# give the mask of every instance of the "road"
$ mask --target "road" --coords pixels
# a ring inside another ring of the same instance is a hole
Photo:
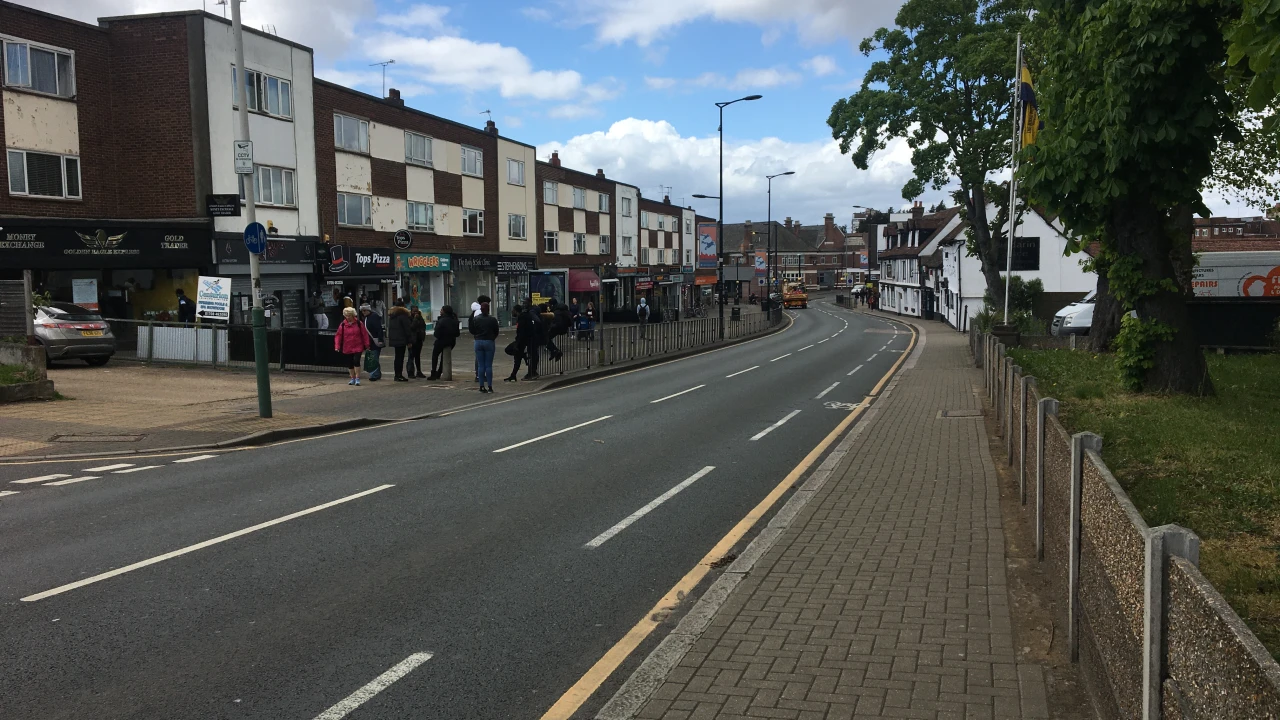
[[[911,337],[903,327],[817,302],[781,333],[702,355],[522,398],[497,403],[452,415],[241,451],[116,460],[0,465],[0,495],[0,520],[0,718],[114,718],[539,718],[863,400],[907,348]]]

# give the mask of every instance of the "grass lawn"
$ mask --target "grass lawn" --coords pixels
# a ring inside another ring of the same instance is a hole
[[[27,382],[31,382],[37,379],[35,373],[29,373],[23,366],[17,365],[10,365],[0,364],[0,385],[10,385]]]
[[[1036,376],[1041,395],[1061,400],[1060,418],[1071,432],[1092,431],[1104,437],[1102,456],[1151,527],[1173,522],[1194,530],[1202,538],[1201,569],[1274,655],[1280,660],[1280,355],[1208,355],[1208,363],[1218,396],[1209,398],[1140,395],[1125,391],[1118,382],[1112,356],[1062,350],[1013,350],[1009,352],[1027,374]]]

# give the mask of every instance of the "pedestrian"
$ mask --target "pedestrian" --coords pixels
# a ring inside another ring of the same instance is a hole
[[[328,319],[325,313],[324,302],[319,292],[314,292],[308,303],[309,310],[312,316],[315,327],[319,330],[324,330],[328,329]]]
[[[645,328],[649,320],[650,314],[650,310],[646,298],[641,297],[636,310],[638,321],[640,338],[645,338]]]
[[[394,351],[394,380],[403,382],[409,380],[404,374],[404,363],[413,334],[412,323],[409,312],[402,298],[396,298],[388,313],[387,322],[387,329],[388,341]]]
[[[460,333],[460,321],[451,305],[446,305],[441,308],[441,313],[435,323],[433,332],[432,371],[428,379],[437,380],[441,378],[443,370],[443,362],[442,358],[444,350],[454,348]]]
[[[568,307],[561,303],[557,305],[553,299],[551,310],[551,320],[550,331],[548,335],[547,347],[551,353],[552,360],[560,360],[563,355],[562,350],[554,344],[555,339],[566,335],[573,322]]]
[[[522,379],[527,380],[534,380],[539,378],[539,369],[541,348],[546,343],[546,329],[538,308],[530,298],[522,317],[521,322],[525,327],[525,353],[527,358],[528,368]],[[517,335],[522,334],[518,324]]]
[[[493,382],[493,365],[497,339],[499,332],[499,322],[489,314],[489,302],[481,303],[481,314],[477,317],[472,318],[469,327],[471,333],[475,338],[475,352],[480,374],[480,393],[494,393]]]
[[[509,376],[504,378],[504,382],[516,382],[518,378],[518,373],[522,363],[526,358],[532,334],[532,328],[522,307],[517,303],[512,310],[515,333],[515,338],[507,349],[507,353],[513,356],[513,368]]]
[[[196,304],[189,298],[185,294],[185,290],[179,287],[176,291],[178,306],[178,321],[182,323],[194,323],[196,320]]]
[[[344,357],[349,370],[349,385],[360,386],[359,375],[362,357],[369,346],[369,338],[366,330],[359,321],[356,309],[347,307],[343,309],[343,320],[338,324],[335,334],[335,351]]]
[[[374,313],[372,308],[367,302],[360,306],[359,310],[363,317],[364,326],[369,336],[369,342],[368,352],[371,357],[369,375],[369,380],[373,382],[381,379],[380,358],[381,349],[384,345],[383,334],[383,320],[378,314]]]
[[[422,372],[422,365],[421,354],[426,338],[426,321],[419,307],[415,305],[410,311],[411,329],[412,333],[407,374],[409,378],[417,378],[424,379],[428,376]]]

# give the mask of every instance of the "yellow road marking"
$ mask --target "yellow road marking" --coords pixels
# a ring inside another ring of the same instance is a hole
[[[875,390],[819,443],[782,481],[741,520],[683,577],[610,649],[542,716],[540,720],[568,720],[622,663],[658,626],[667,613],[692,591],[711,569],[711,564],[725,556],[730,550],[777,502],[848,428],[861,416],[879,390],[897,370],[915,345],[915,331],[912,327],[913,337],[909,348],[880,381]]]

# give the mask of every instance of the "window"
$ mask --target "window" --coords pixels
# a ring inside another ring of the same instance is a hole
[[[483,175],[483,154],[481,150],[472,147],[462,146],[461,150],[462,160],[462,173],[479,177]]]
[[[257,71],[247,70],[245,76],[245,91],[248,110],[280,117],[292,117],[291,81],[266,75]],[[232,77],[233,105],[236,101],[237,69],[232,66]]]
[[[543,191],[544,197],[543,201],[545,204],[556,205],[558,204],[558,184],[551,181],[544,181],[544,187]]]
[[[606,213],[610,211],[610,196],[605,194],[599,194],[598,207],[598,212]]]
[[[405,159],[406,163],[432,167],[432,141],[430,137],[416,133],[405,131]]]
[[[507,163],[508,171],[508,184],[523,186],[525,183],[525,162],[509,158]]]
[[[586,193],[585,189],[577,187],[573,187],[573,207],[577,209],[585,209],[586,205]]]
[[[640,216],[640,227],[643,229],[648,229],[648,213],[645,211],[641,211]]]
[[[74,59],[71,53],[28,43],[4,41],[5,85],[24,88],[34,91],[62,97],[73,97],[75,93],[74,72]]]
[[[622,255],[629,256],[633,254],[633,239],[629,236],[622,236]]]
[[[574,254],[586,254],[586,235],[582,233],[574,233]]]
[[[599,253],[602,255],[606,255],[610,253],[610,236],[606,235],[601,235],[599,239]]]
[[[666,216],[659,215],[657,219],[657,226],[659,230],[665,230],[666,228],[665,219],[666,221]]]
[[[9,150],[7,156],[10,194],[52,198],[77,199],[82,198],[79,161],[78,157],[14,150]]]
[[[352,152],[369,153],[369,125],[368,121],[355,118],[350,116],[334,114],[334,138],[335,148]]]
[[[692,220],[686,218],[685,223],[685,234],[693,234],[692,224]]]
[[[622,215],[625,217],[632,217],[632,203],[631,198],[624,197],[621,198],[622,208]]]
[[[409,201],[407,203],[407,228],[419,230],[434,231],[434,205],[430,203]]]
[[[548,231],[544,233],[545,248],[547,253],[558,253],[558,232],[554,231]]]
[[[639,251],[639,263],[643,265],[649,265],[649,248],[641,247]]]
[[[509,214],[508,219],[508,227],[509,238],[522,240],[526,239],[526,215]]]
[[[339,224],[359,226],[371,226],[371,196],[342,193],[337,193],[337,212]]]
[[[693,249],[684,249],[684,258],[683,265],[688,266],[692,266],[694,262]]]
[[[264,166],[255,166],[255,172],[253,176],[255,200],[256,204],[283,206],[290,207],[296,205],[295,197],[294,170]],[[242,201],[247,201],[245,185],[249,176],[240,175],[239,193]]]
[[[463,235],[484,235],[483,222],[483,211],[475,209],[467,209],[463,208]]]

